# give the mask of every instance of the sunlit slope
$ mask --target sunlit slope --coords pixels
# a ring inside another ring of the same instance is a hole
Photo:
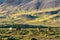
[[[25,13],[16,14],[14,15],[15,20],[22,20],[23,21],[23,24],[27,23],[26,24],[31,24],[31,25],[49,25],[52,26],[53,25],[53,26],[60,26],[60,25],[59,25],[60,23],[59,24],[57,24],[57,21],[55,21],[53,20],[51,21],[50,19],[56,17],[57,15],[60,15],[60,12],[58,12],[57,14],[50,15],[50,14],[44,14],[45,12],[56,11],[60,9],[59,7],[58,8],[52,8],[48,10],[48,9],[45,9],[45,10],[39,10],[37,11],[35,10],[35,11],[28,12],[27,13],[25,12]],[[43,13],[38,17],[32,20],[28,20],[29,19],[24,17],[24,18],[17,18],[17,16],[19,16],[19,15],[32,15],[32,16],[36,16],[36,15],[34,15],[36,13],[38,14],[38,13]],[[44,21],[49,21],[49,22],[44,22]],[[19,21],[14,23],[18,23]],[[52,21],[54,21],[52,22]],[[59,19],[60,20],[60,19]],[[60,21],[59,22],[60,22]],[[49,23],[50,22],[50,23]]]
[[[0,17],[0,19],[1,21],[0,21],[0,24],[30,24],[30,25],[46,25],[46,26],[55,26],[55,27],[59,27],[60,26],[60,7],[56,7],[56,8],[50,8],[51,9],[33,10],[29,12],[28,11],[22,11],[22,10],[18,11],[16,13],[12,13],[12,14],[5,16],[5,18],[2,18]],[[57,17],[57,19],[54,18]],[[58,18],[57,16],[59,16]],[[57,11],[57,12],[56,11]],[[52,12],[52,13],[51,13]],[[53,12],[54,12],[54,13]],[[55,13],[56,12],[56,13]]]
[[[60,10],[60,7],[56,7],[54,8],[45,9],[39,10],[34,10],[27,12],[29,11],[20,11],[14,14],[11,15],[15,17],[17,16],[25,14],[29,14],[34,15],[36,13],[41,13],[53,11],[59,10],[58,11]]]

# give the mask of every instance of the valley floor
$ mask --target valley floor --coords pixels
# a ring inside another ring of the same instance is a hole
[[[48,28],[40,28],[39,33],[37,29],[38,28],[21,28],[21,30],[16,30],[16,28],[14,28],[11,30],[8,29],[10,28],[0,28],[0,40],[60,40],[60,28],[51,28],[51,31],[48,30]]]

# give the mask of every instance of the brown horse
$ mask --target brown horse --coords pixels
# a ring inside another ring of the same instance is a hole
[[[21,28],[19,27],[17,27],[16,30],[21,30]]]
[[[48,29],[49,33],[51,31],[51,27],[49,27]]]

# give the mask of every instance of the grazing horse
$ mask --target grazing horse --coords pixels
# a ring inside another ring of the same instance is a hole
[[[10,27],[9,30],[12,30],[12,27]]]
[[[17,27],[16,30],[21,30],[21,28],[19,27]]]
[[[48,29],[49,33],[51,31],[51,27],[49,27]]]
[[[37,28],[37,31],[40,32],[40,28]]]

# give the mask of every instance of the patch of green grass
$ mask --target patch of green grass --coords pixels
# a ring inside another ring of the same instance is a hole
[[[47,40],[49,39],[47,38],[54,39],[52,40],[56,39],[60,40],[60,28],[50,28],[53,30],[49,32],[47,29],[49,28],[41,28],[39,33],[36,28],[23,28],[20,30],[16,30],[14,27],[13,30],[9,31],[11,30],[8,30],[8,28],[0,28],[0,38],[3,38],[0,40],[4,39],[5,40],[12,40],[10,39],[16,38],[13,40],[17,39],[18,40],[31,40],[33,38],[39,39],[43,39],[44,38]],[[12,38],[12,37],[13,37],[14,38]],[[41,38],[41,37],[42,37],[43,38]]]

